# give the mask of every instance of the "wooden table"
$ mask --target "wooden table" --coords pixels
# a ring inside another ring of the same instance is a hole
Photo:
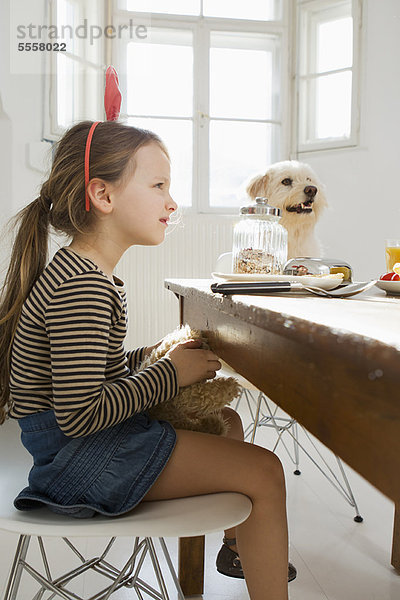
[[[180,321],[207,332],[212,350],[234,369],[260,389],[285,411],[305,427],[324,444],[393,501],[396,505],[391,564],[400,572],[400,297],[389,297],[377,288],[348,299],[330,299],[304,295],[244,296],[223,296],[210,291],[211,280],[171,279],[164,283],[178,297],[180,305]],[[180,539],[180,578],[185,595],[201,594],[203,582],[201,569],[204,539]]]

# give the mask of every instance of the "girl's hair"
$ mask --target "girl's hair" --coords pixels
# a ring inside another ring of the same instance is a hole
[[[92,121],[84,121],[75,125],[67,131],[57,144],[50,175],[41,187],[40,195],[16,215],[14,224],[17,230],[3,287],[0,302],[0,424],[5,421],[11,406],[9,389],[12,345],[23,304],[36,281],[46,266],[48,258],[48,249],[49,227],[70,237],[79,232],[89,232],[96,220],[95,210],[85,211],[84,157],[87,137]],[[117,185],[124,182],[126,177],[134,173],[135,163],[134,155],[140,147],[153,142],[158,144],[168,157],[168,152],[159,137],[152,132],[132,127],[113,121],[100,122],[95,130],[90,149],[90,178],[98,178]]]

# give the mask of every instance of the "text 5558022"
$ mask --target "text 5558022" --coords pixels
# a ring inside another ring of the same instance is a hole
[[[64,43],[56,42],[46,42],[48,43],[40,42],[41,43],[36,42],[32,43],[32,42],[22,42],[18,44],[18,51],[34,51],[32,52],[41,51],[51,51],[58,52],[62,51],[64,52],[67,50],[65,41]]]

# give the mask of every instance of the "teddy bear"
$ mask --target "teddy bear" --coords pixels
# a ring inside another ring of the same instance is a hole
[[[169,421],[175,428],[205,432],[218,435],[226,435],[228,426],[222,415],[222,409],[240,394],[241,388],[235,377],[226,377],[222,376],[180,388],[178,395],[172,399],[158,404],[147,411],[150,416],[157,419]],[[173,331],[164,338],[159,346],[152,351],[139,365],[137,372],[142,370],[162,358],[174,346],[178,343],[199,338],[202,342],[202,349],[210,349],[207,341],[200,331],[192,329],[187,324]]]

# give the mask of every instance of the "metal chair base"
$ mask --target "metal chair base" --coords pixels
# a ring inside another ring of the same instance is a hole
[[[76,568],[56,578],[52,577],[48,558],[43,539],[38,535],[37,540],[43,565],[43,570],[41,574],[26,561],[31,536],[21,535],[19,539],[13,563],[3,599],[8,600],[19,600],[18,593],[22,575],[24,571],[40,584],[40,589],[32,596],[32,600],[40,600],[46,592],[52,592],[48,599],[61,598],[65,600],[107,600],[115,592],[123,587],[134,589],[139,600],[143,600],[143,593],[157,600],[170,600],[152,538],[135,537],[132,554],[121,569],[117,568],[107,561],[107,556],[116,538],[111,538],[103,552],[100,556],[87,559],[81,554],[68,538],[62,538],[67,545],[78,558],[81,564]],[[111,583],[94,595],[85,599],[68,589],[67,585],[74,579],[89,570],[93,570],[109,579]],[[158,538],[177,592],[179,600],[184,600],[184,596],[167,548],[163,538]],[[150,558],[159,588],[158,590],[139,577],[147,554]]]
[[[296,420],[289,417],[278,416],[278,407],[261,391],[255,399],[250,389],[242,388],[241,393],[236,403],[235,410],[243,399],[245,400],[251,416],[251,421],[245,430],[245,440],[250,438],[250,442],[254,443],[258,427],[266,426],[275,429],[277,436],[277,440],[272,450],[274,453],[279,443],[283,445],[290,459],[295,466],[294,475],[300,475],[299,464],[299,447],[304,453],[332,485],[341,494],[351,507],[355,509],[356,514],[354,522],[362,522],[363,518],[360,514],[359,509],[344,469],[342,462],[339,457],[335,455],[339,471],[339,477],[323,457],[306,429],[298,424]],[[298,440],[298,426],[301,428],[318,457],[318,462],[314,458]],[[286,431],[293,439],[293,454],[289,449],[283,437]],[[254,404],[256,410],[253,412]]]

